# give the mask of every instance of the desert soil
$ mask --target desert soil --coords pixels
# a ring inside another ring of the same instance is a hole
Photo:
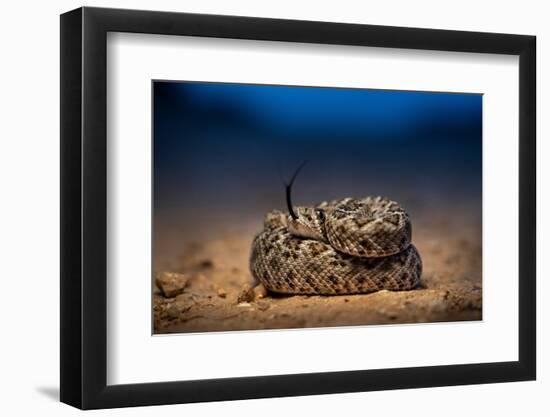
[[[153,293],[154,333],[223,331],[389,324],[482,320],[482,275],[481,222],[464,220],[457,209],[456,217],[447,215],[439,219],[433,216],[417,219],[413,225],[413,241],[421,255],[424,265],[422,284],[415,290],[399,292],[381,291],[372,294],[339,296],[284,296],[273,294],[251,300],[244,293],[253,280],[247,267],[251,241],[262,224],[252,224],[236,232],[226,233],[210,240],[183,241],[170,271],[185,274],[189,279],[182,293],[168,299],[155,285]]]

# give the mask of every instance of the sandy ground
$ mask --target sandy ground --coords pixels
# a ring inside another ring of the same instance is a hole
[[[413,240],[423,259],[424,269],[421,287],[411,291],[397,292],[382,291],[364,295],[340,296],[284,296],[272,294],[247,302],[242,301],[243,289],[252,282],[248,266],[250,243],[260,224],[249,225],[236,232],[226,233],[210,240],[182,243],[171,271],[185,274],[190,278],[182,294],[167,299],[155,285],[153,297],[154,333],[194,332],[317,327],[477,320],[482,319],[482,279],[481,226],[478,221],[469,221],[460,215],[460,208],[456,207],[456,216],[451,216],[447,209],[444,217],[424,216],[413,223]]]

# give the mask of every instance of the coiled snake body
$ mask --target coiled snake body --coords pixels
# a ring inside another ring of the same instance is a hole
[[[411,290],[419,284],[422,271],[422,262],[418,252],[411,242],[411,225],[408,214],[395,202],[383,197],[368,197],[361,199],[348,198],[341,200],[322,203],[313,207],[291,207],[288,189],[289,214],[274,210],[266,215],[263,230],[254,238],[250,259],[250,268],[253,275],[270,291],[289,294],[317,294],[328,295],[366,293],[381,290]]]

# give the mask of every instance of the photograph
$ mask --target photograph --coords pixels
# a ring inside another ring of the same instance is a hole
[[[215,332],[472,321],[482,320],[482,147],[483,95],[466,92],[384,90],[380,89],[256,84],[176,80],[152,80],[153,215],[152,272],[152,334]]]

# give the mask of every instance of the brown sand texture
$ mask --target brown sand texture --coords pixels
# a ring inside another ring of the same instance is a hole
[[[456,205],[439,211],[445,214],[438,217],[432,213],[416,216],[413,222],[413,241],[420,253],[423,261],[422,284],[415,290],[398,292],[382,291],[369,294],[332,296],[294,296],[271,294],[254,298],[247,290],[253,280],[247,266],[252,239],[262,226],[258,219],[235,230],[223,232],[212,238],[186,241],[177,237],[164,240],[174,254],[169,271],[183,274],[189,279],[181,294],[166,298],[155,284],[153,290],[153,318],[155,334],[222,331],[279,329],[417,323],[482,320],[482,265],[481,222],[464,216],[464,208]],[[156,273],[167,271],[166,266],[156,256]],[[163,255],[161,245],[156,254]]]

